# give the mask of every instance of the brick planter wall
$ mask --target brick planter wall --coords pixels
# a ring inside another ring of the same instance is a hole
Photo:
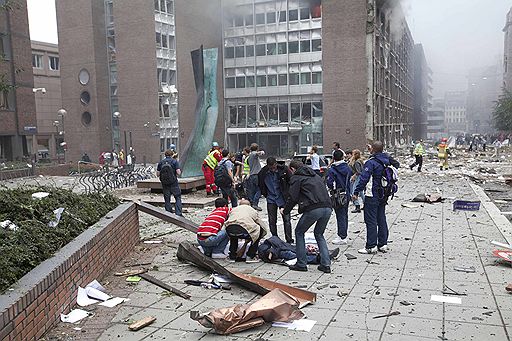
[[[139,241],[139,221],[137,209],[135,203],[125,203],[110,212],[101,220],[64,247],[53,257],[40,264],[17,282],[14,286],[14,291],[9,291],[0,296],[0,340],[35,340],[40,338],[60,320],[60,313],[68,314],[76,302],[78,286],[84,286],[94,279],[100,279],[104,276],[120,261],[128,254]]]
[[[61,164],[63,165],[44,166],[40,167],[36,167],[34,171],[30,168],[21,169],[15,170],[6,170],[0,171],[0,180],[7,180],[24,177],[33,176],[33,175],[37,176],[41,175],[46,176],[68,176],[71,168],[71,164]]]

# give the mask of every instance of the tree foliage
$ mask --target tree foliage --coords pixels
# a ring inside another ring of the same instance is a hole
[[[504,131],[512,131],[512,93],[504,89],[503,93],[496,103],[493,113],[493,118],[495,127],[499,130]]]

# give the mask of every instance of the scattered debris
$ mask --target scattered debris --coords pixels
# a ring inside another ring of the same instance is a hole
[[[461,298],[457,297],[446,296],[436,295],[431,295],[431,301],[446,303],[458,304],[462,304],[462,302]]]
[[[197,311],[190,311],[190,317],[197,321],[206,328],[214,328],[217,333],[224,335],[236,333],[262,325],[266,322],[287,322],[302,319],[304,315],[299,308],[299,301],[294,297],[279,289],[275,289],[252,304],[238,304],[232,307],[216,309],[206,314],[202,314]]]
[[[387,314],[379,315],[373,317],[373,319],[375,319],[387,317],[393,316],[400,315],[400,312],[398,311],[394,311]]]
[[[52,228],[57,227],[61,219],[62,213],[64,212],[64,208],[59,208],[53,211],[55,218],[55,219],[49,222],[48,225],[48,226]]]
[[[453,202],[453,209],[454,211],[458,210],[469,211],[479,211],[481,202],[479,201],[469,201],[461,200],[457,200]]]
[[[493,311],[490,311],[482,313],[482,315],[491,316],[493,316],[491,315],[495,312]]]
[[[149,214],[155,217],[185,229],[193,233],[197,232],[198,225],[189,220],[185,218],[168,212],[149,204],[140,201],[136,203],[139,211]]]
[[[459,293],[454,290],[446,285],[447,284],[444,284],[444,288],[442,292],[444,294],[458,296],[467,296],[467,294],[463,293]]]
[[[454,267],[455,272],[456,271],[468,273],[475,273],[476,271],[475,267],[473,266],[469,266],[471,267]]]
[[[189,299],[191,296],[185,293],[180,290],[175,288],[148,274],[144,273],[145,274],[140,274],[140,277],[149,282],[160,287],[177,295],[185,299]]]
[[[103,306],[111,308],[116,306],[122,303],[131,300],[127,298],[114,297],[116,298],[112,298],[98,305]]]
[[[495,241],[491,241],[491,244],[496,246],[511,250],[512,250],[512,245],[499,242]]]
[[[279,327],[286,328],[289,330],[303,331],[310,332],[314,326],[317,322],[318,321],[306,319],[299,319],[301,320],[296,320],[292,322],[275,322],[271,325],[274,327]]]
[[[337,293],[337,294],[339,297],[343,297],[349,295],[349,291],[348,290],[340,289]]]
[[[141,281],[141,277],[137,276],[129,276],[126,278],[126,282],[133,283],[137,283]]]
[[[494,250],[493,253],[496,256],[506,261],[511,262],[512,262],[512,251],[506,250]]]
[[[328,284],[322,284],[317,286],[317,290],[321,290],[326,288],[330,285]]]
[[[352,260],[357,259],[357,257],[351,254],[347,253],[345,253],[345,255],[347,259],[348,260]]]
[[[147,240],[142,242],[145,244],[160,244],[164,242],[161,240]]]
[[[410,201],[415,202],[417,202],[430,203],[430,204],[438,202],[443,202],[444,200],[441,195],[442,194],[436,193],[433,193],[429,194],[419,194],[414,198]]]
[[[131,331],[137,331],[151,324],[156,321],[156,317],[150,316],[142,319],[129,325],[128,328]]]
[[[505,287],[506,291],[511,292],[512,292],[512,283],[509,284]]]
[[[90,313],[84,310],[80,309],[75,309],[70,312],[70,313],[66,315],[64,314],[60,314],[61,321],[65,323],[75,323],[81,320],[86,317],[90,316]]]
[[[118,272],[113,275],[118,276],[134,276],[147,272],[147,270],[146,269],[132,270],[127,269],[122,272]]]
[[[184,283],[189,284],[187,285],[198,286],[207,289],[216,289],[231,290],[231,286],[228,284],[217,283],[214,279],[210,278],[208,281],[194,280],[184,280]]]
[[[10,220],[7,220],[0,222],[0,227],[16,232],[17,231],[19,227],[11,221]]]
[[[78,289],[77,300],[77,304],[82,307],[108,300],[112,297],[105,293],[106,289],[96,280],[95,280],[90,283],[84,288],[80,287]]]
[[[365,260],[365,262],[367,262],[369,264],[379,265],[380,263],[372,261],[369,259]]]
[[[401,303],[399,304],[406,306],[414,305],[415,304],[404,300],[399,302]]]
[[[417,208],[421,207],[420,205],[416,205],[407,203],[402,203],[401,206],[405,208]]]

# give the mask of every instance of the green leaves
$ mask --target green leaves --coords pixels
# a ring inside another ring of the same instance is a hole
[[[496,103],[495,108],[493,112],[493,118],[495,127],[499,130],[506,131],[512,131],[512,93],[504,89],[504,91]]]

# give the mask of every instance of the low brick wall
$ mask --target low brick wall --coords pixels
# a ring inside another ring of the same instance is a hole
[[[103,278],[120,261],[128,254],[139,241],[139,218],[135,203],[127,203],[121,205],[109,213],[101,220],[64,247],[53,257],[40,264],[16,283],[13,290],[0,296],[0,340],[36,340],[40,338],[60,320],[60,313],[68,314],[76,302],[77,291],[79,286],[83,287],[93,280]]]
[[[15,170],[6,170],[0,171],[0,181],[4,180],[8,180],[18,178],[32,176],[37,176],[41,175],[46,176],[68,176],[71,169],[71,164],[61,164],[63,165],[42,166],[36,167],[34,171],[30,168],[27,168]]]

